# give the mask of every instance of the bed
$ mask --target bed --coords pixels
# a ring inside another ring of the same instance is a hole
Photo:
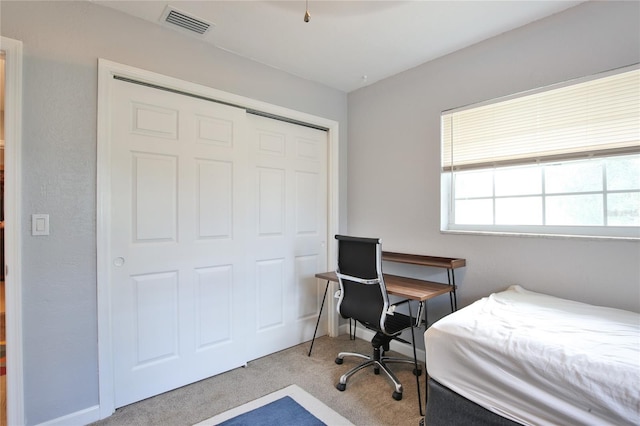
[[[611,308],[590,305],[529,291],[519,286],[511,286],[505,291],[493,294],[439,320],[425,331],[427,370],[429,375],[427,408],[425,423],[429,426],[446,424],[605,425],[640,425],[640,314]]]

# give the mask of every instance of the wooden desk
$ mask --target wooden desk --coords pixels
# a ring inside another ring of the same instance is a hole
[[[452,292],[452,287],[447,284],[438,283],[416,279],[387,274],[383,274],[387,293],[394,295],[422,302],[437,296]],[[316,278],[334,282],[339,282],[335,271],[330,271],[326,272],[314,274]]]
[[[461,258],[453,258],[432,256],[401,253],[382,251],[382,260],[387,261],[400,263],[413,264],[441,268],[454,269],[466,266],[466,260]]]
[[[466,266],[466,260],[461,258],[452,258],[391,252],[382,251],[382,261],[408,264],[412,264],[429,267],[443,268],[447,270],[448,283],[439,283],[395,275],[383,274],[386,288],[389,294],[418,301],[420,306],[418,318],[422,317],[422,309],[428,299],[449,293],[452,312],[457,310],[457,301],[454,269]],[[329,271],[315,274],[316,278],[326,280],[326,286],[312,341],[308,355],[310,357],[330,282],[339,282],[335,271]]]
[[[450,298],[450,304],[452,312],[457,310],[457,299],[455,277],[454,269],[466,266],[466,259],[460,258],[452,258],[424,255],[420,255],[382,251],[382,260],[390,262],[412,264],[429,267],[443,268],[447,270],[447,279],[448,283],[451,287]]]

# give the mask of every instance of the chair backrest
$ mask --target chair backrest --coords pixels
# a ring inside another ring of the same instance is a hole
[[[337,274],[340,286],[340,294],[337,309],[341,316],[345,318],[353,318],[368,327],[384,332],[384,324],[389,303],[381,267],[381,241],[376,238],[364,238],[339,235],[334,236],[338,241],[338,251]]]

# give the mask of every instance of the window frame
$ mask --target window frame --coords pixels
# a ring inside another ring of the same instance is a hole
[[[622,193],[640,193],[640,189],[617,190],[609,189],[606,184],[606,167],[603,166],[602,174],[605,181],[601,190],[546,194],[545,189],[545,167],[552,165],[571,165],[591,159],[605,159],[609,157],[636,156],[640,153],[640,145],[622,150],[611,150],[604,152],[589,150],[556,158],[536,159],[532,161],[520,161],[513,163],[483,164],[476,166],[457,168],[455,162],[451,165],[445,165],[444,150],[444,119],[441,118],[441,206],[441,233],[465,233],[495,235],[520,235],[571,238],[621,239],[640,240],[640,226],[607,226],[607,198],[609,194]],[[542,225],[496,225],[496,199],[511,199],[528,196],[524,194],[517,195],[497,196],[495,191],[496,171],[531,167],[541,167],[542,185],[541,192],[530,196],[542,198]],[[490,171],[493,187],[491,196],[470,197],[469,199],[486,199],[492,201],[493,224],[459,224],[455,222],[455,202],[464,198],[454,199],[454,183],[452,179],[457,173]],[[603,225],[545,225],[545,202],[550,197],[566,195],[582,195],[585,194],[595,194],[603,196]],[[542,88],[443,112],[442,117],[452,112],[480,107],[569,86],[639,69],[639,63],[630,66],[587,77],[553,85]]]

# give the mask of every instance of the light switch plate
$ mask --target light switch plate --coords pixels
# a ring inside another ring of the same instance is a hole
[[[49,214],[32,214],[32,236],[38,236],[49,235]]]

